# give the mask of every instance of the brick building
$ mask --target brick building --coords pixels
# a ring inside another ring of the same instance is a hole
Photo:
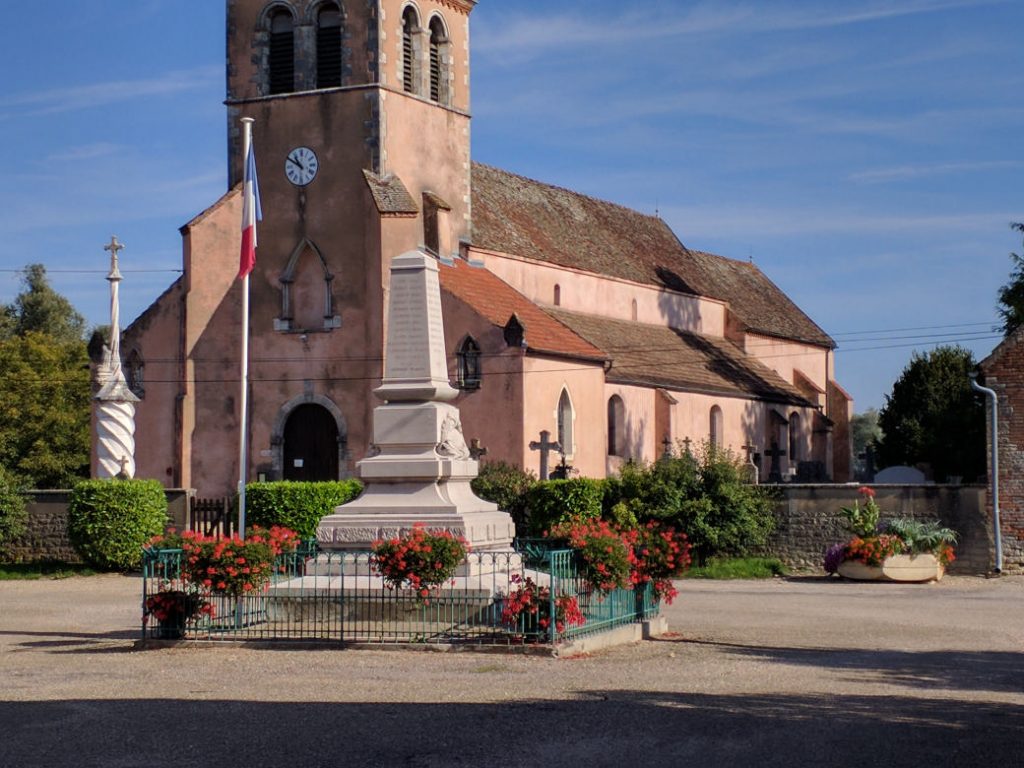
[[[226,195],[183,228],[183,275],[127,329],[123,345],[130,382],[141,399],[136,414],[138,474],[211,495],[231,492],[236,482],[237,388],[241,318],[238,280],[241,157],[239,117],[252,116],[264,214],[251,286],[251,478],[323,479],[349,475],[370,448],[373,390],[381,377],[390,259],[409,250],[425,250],[441,264],[442,305],[452,381],[459,386],[464,433],[496,458],[537,470],[539,456],[528,447],[544,429],[561,444],[568,462],[586,476],[604,476],[629,458],[651,460],[679,441],[776,452],[775,467],[781,475],[846,480],[850,474],[849,420],[853,403],[834,379],[834,342],[754,265],[686,248],[661,219],[471,161],[469,20],[474,0],[228,0],[227,146],[230,177]]]
[[[1004,566],[1004,571],[1013,572],[1024,571],[1024,329],[1019,329],[1000,343],[980,365],[984,378],[984,385],[996,392],[998,403],[998,435],[999,499]],[[990,488],[993,462],[991,452],[991,401],[986,397],[987,450]],[[988,499],[988,512],[992,514],[992,498]]]

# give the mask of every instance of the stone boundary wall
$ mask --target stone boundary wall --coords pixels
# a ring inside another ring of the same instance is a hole
[[[983,485],[872,485],[883,518],[906,517],[922,520],[934,520],[958,532],[957,558],[948,571],[961,574],[986,574],[994,568],[994,549],[991,520],[986,509],[987,489]],[[776,508],[777,527],[767,547],[768,554],[777,557],[794,569],[822,571],[823,553],[831,544],[847,540],[850,536],[843,528],[839,508],[853,505],[860,497],[857,485],[802,485],[772,485],[780,495]]]
[[[27,492],[28,525],[25,535],[14,541],[7,547],[7,559],[16,563],[24,563],[44,561],[58,561],[70,563],[81,563],[80,559],[70,543],[67,533],[67,516],[70,490],[39,490]],[[166,493],[168,502],[168,512],[173,525],[181,529],[187,518],[191,491],[180,489],[168,489]]]

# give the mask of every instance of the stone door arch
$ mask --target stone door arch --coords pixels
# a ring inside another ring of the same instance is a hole
[[[335,480],[348,476],[347,457],[347,430],[344,418],[336,405],[327,398],[317,395],[304,395],[289,402],[280,410],[272,438],[273,458],[273,476],[278,479],[301,481],[316,481]]]

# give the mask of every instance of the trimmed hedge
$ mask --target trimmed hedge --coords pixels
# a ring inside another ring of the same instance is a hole
[[[541,535],[556,525],[571,522],[578,522],[601,518],[603,494],[603,481],[586,478],[574,478],[563,480],[553,480],[535,485],[526,492],[525,504],[527,511],[527,522],[529,534],[535,536]]]
[[[314,537],[321,518],[333,512],[334,508],[358,497],[362,491],[362,485],[357,479],[327,482],[300,482],[286,481],[255,483],[246,485],[246,511],[247,525],[257,525],[268,528],[278,524],[296,532],[303,538]]]
[[[12,540],[21,536],[25,533],[28,518],[26,505],[20,484],[14,475],[0,466],[0,555],[5,555],[5,549]]]
[[[500,509],[508,513],[512,517],[518,533],[526,536],[526,493],[537,484],[538,480],[534,474],[502,461],[484,462],[480,467],[478,476],[472,480],[471,486],[475,494],[483,499],[497,504]]]
[[[68,534],[72,544],[83,560],[97,568],[108,570],[126,570],[137,568],[141,561],[142,547],[153,537],[163,533],[168,522],[166,497],[164,487],[157,480],[126,479],[104,479],[79,482],[72,490],[68,510]]]

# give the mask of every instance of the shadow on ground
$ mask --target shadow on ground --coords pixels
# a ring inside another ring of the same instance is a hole
[[[1024,693],[1024,653],[991,651],[934,651],[866,650],[862,648],[808,648],[776,647],[671,638],[655,641],[709,646],[725,653],[778,664],[818,667],[846,673],[845,681],[864,681],[868,678],[914,688],[1019,693]]]
[[[527,765],[562,766],[664,765],[735,766],[929,766],[1017,764],[1024,737],[1024,713],[1020,705],[956,700],[858,696],[715,695],[594,690],[580,692],[575,700],[466,704],[255,702],[232,700],[78,700],[32,703],[0,702],[0,732],[4,733],[3,765],[18,766],[206,766],[410,766],[414,767]],[[381,696],[387,698],[387,684],[382,682]]]

